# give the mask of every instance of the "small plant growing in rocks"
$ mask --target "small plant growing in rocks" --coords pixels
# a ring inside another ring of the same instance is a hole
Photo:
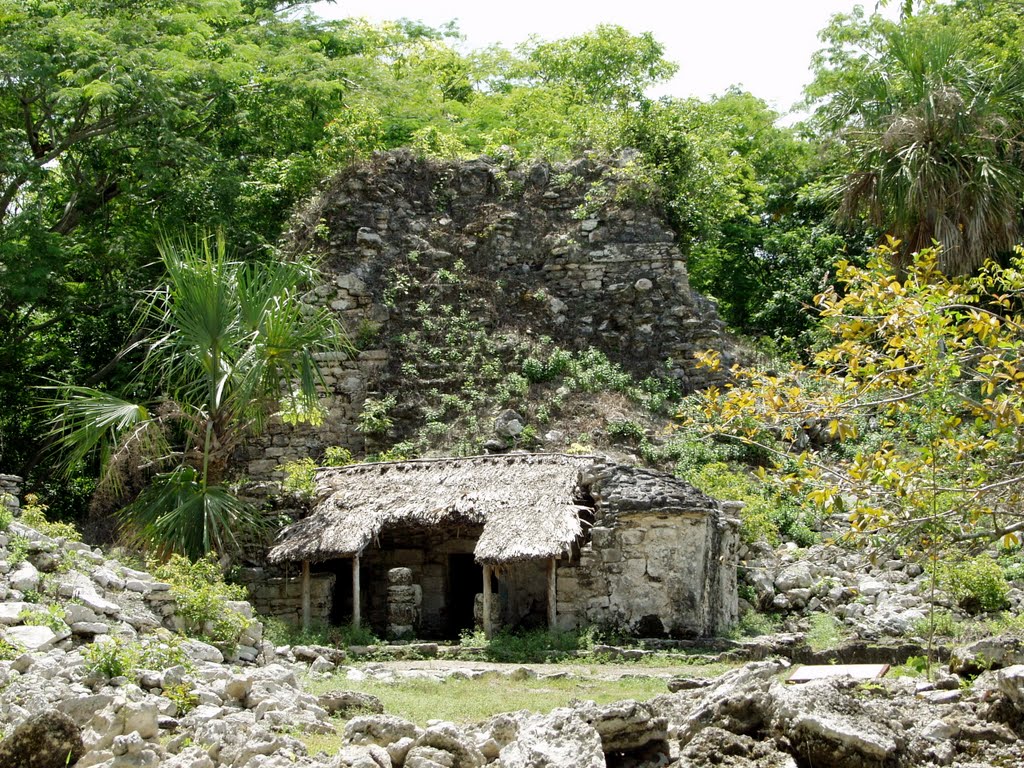
[[[71,541],[81,541],[81,535],[73,524],[61,522],[51,522],[46,518],[47,506],[38,502],[38,497],[29,493],[26,497],[26,503],[21,513],[21,522],[52,538],[61,538]]]
[[[250,625],[250,619],[234,611],[225,609],[225,602],[245,599],[244,587],[226,583],[216,560],[211,554],[194,562],[181,555],[175,555],[162,564],[154,564],[152,571],[157,578],[171,585],[173,595],[178,606],[177,615],[185,621],[185,634],[210,641],[230,645],[237,643],[239,636]]]

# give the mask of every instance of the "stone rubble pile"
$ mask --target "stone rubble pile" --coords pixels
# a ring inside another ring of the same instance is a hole
[[[928,616],[932,581],[920,565],[895,558],[875,563],[862,553],[833,545],[818,544],[803,550],[790,543],[776,549],[763,543],[741,547],[739,581],[750,586],[756,596],[755,605],[741,605],[741,610],[754,608],[797,617],[826,612],[841,620],[853,635],[865,639],[908,636]],[[1024,590],[1019,584],[1010,588],[1008,598],[1010,611],[1020,613],[1024,608]],[[963,619],[954,602],[946,595],[940,593],[936,604]]]
[[[844,676],[793,687],[784,683],[785,661],[750,662],[714,681],[691,680],[648,702],[625,701],[604,705],[579,701],[545,714],[512,711],[470,726],[432,720],[425,728],[386,713],[375,697],[344,689],[346,681],[371,678],[385,682],[417,677],[442,683],[449,676],[474,677],[495,672],[469,668],[446,672],[350,664],[339,650],[316,646],[275,647],[261,640],[260,629],[249,629],[233,653],[196,640],[175,640],[176,615],[170,589],[144,572],[128,568],[79,543],[54,540],[16,521],[0,538],[0,631],[7,659],[0,662],[0,768],[148,768],[484,768],[600,768],[604,766],[814,766],[829,768],[1021,764],[1019,745],[1024,733],[1024,637],[994,638],[957,651],[952,664],[931,683],[905,678],[858,682]],[[134,640],[180,649],[181,659],[151,670],[141,666],[117,675],[89,663],[94,650]],[[808,559],[781,563],[770,585],[778,596],[802,588],[804,567],[820,562],[814,552]],[[25,624],[41,595],[53,596],[63,613],[48,625]],[[326,681],[336,687],[316,696],[302,689],[305,680]],[[316,736],[330,751],[312,754],[304,740]],[[513,680],[539,675],[526,667],[505,671]],[[232,604],[231,609],[248,612],[247,604]]]

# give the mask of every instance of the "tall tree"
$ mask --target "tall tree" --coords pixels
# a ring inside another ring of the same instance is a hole
[[[843,159],[838,187],[840,215],[849,220],[863,215],[875,226],[903,241],[897,257],[902,265],[909,264],[909,254],[940,242],[942,267],[949,274],[970,273],[987,259],[1009,251],[1019,237],[1024,171],[1024,71],[1016,61],[997,62],[978,54],[965,31],[930,14],[917,14],[898,25],[858,14],[836,18],[823,35],[829,47],[816,57],[817,78],[809,93],[820,103],[815,120],[837,144]]]

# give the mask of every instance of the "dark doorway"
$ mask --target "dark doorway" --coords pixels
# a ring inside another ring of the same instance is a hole
[[[448,574],[446,635],[451,639],[456,639],[463,630],[472,631],[474,624],[474,602],[476,594],[482,591],[483,575],[482,566],[476,563],[473,554],[449,554],[448,559]]]
[[[335,580],[333,591],[331,609],[329,617],[330,624],[336,626],[350,623],[353,615],[352,558],[329,561],[328,566],[335,575]]]

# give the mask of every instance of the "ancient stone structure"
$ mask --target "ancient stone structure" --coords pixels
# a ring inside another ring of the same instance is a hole
[[[22,478],[14,475],[0,474],[0,503],[16,512],[20,507],[20,498]]]
[[[315,429],[276,424],[239,458],[251,478],[272,476],[284,460],[321,455],[327,445],[345,446],[358,456],[368,447],[354,420],[369,392],[392,392],[419,387],[446,388],[444,363],[435,364],[430,381],[411,381],[396,352],[423,321],[422,306],[441,275],[462,274],[456,311],[466,310],[491,336],[547,337],[564,349],[596,348],[637,375],[670,375],[687,391],[721,381],[722,375],[695,366],[694,353],[715,348],[729,364],[732,347],[711,303],[690,290],[683,253],[656,207],[646,202],[620,163],[606,164],[590,158],[559,166],[541,164],[515,170],[485,159],[460,164],[421,160],[406,151],[380,155],[335,177],[298,219],[293,234],[293,248],[318,255],[329,278],[309,299],[332,309],[364,351],[351,361],[342,353],[325,354],[327,420]],[[409,431],[401,407],[397,408],[394,433]]]
[[[296,626],[302,622],[303,600],[303,587],[301,578],[287,576],[271,576],[262,568],[243,568],[238,574],[238,581],[248,590],[249,600],[260,615],[282,619]],[[333,591],[335,586],[335,575],[331,573],[316,573],[311,576],[309,589],[311,610],[314,616],[329,617],[331,612]]]
[[[472,627],[475,614],[489,633],[500,625],[574,628],[597,624],[638,635],[686,637],[710,635],[726,629],[737,617],[736,566],[738,524],[719,503],[672,476],[589,457],[554,454],[511,454],[494,456],[378,463],[319,470],[317,503],[313,514],[285,530],[269,557],[272,562],[303,563],[304,571],[337,575],[330,611],[309,614],[308,619],[343,621],[365,617],[376,632],[398,635],[417,627],[420,637],[453,637]]]
[[[391,569],[387,572],[387,637],[394,639],[402,639],[415,637],[419,627],[422,601],[422,590],[419,584],[414,583],[412,569],[400,567]]]

